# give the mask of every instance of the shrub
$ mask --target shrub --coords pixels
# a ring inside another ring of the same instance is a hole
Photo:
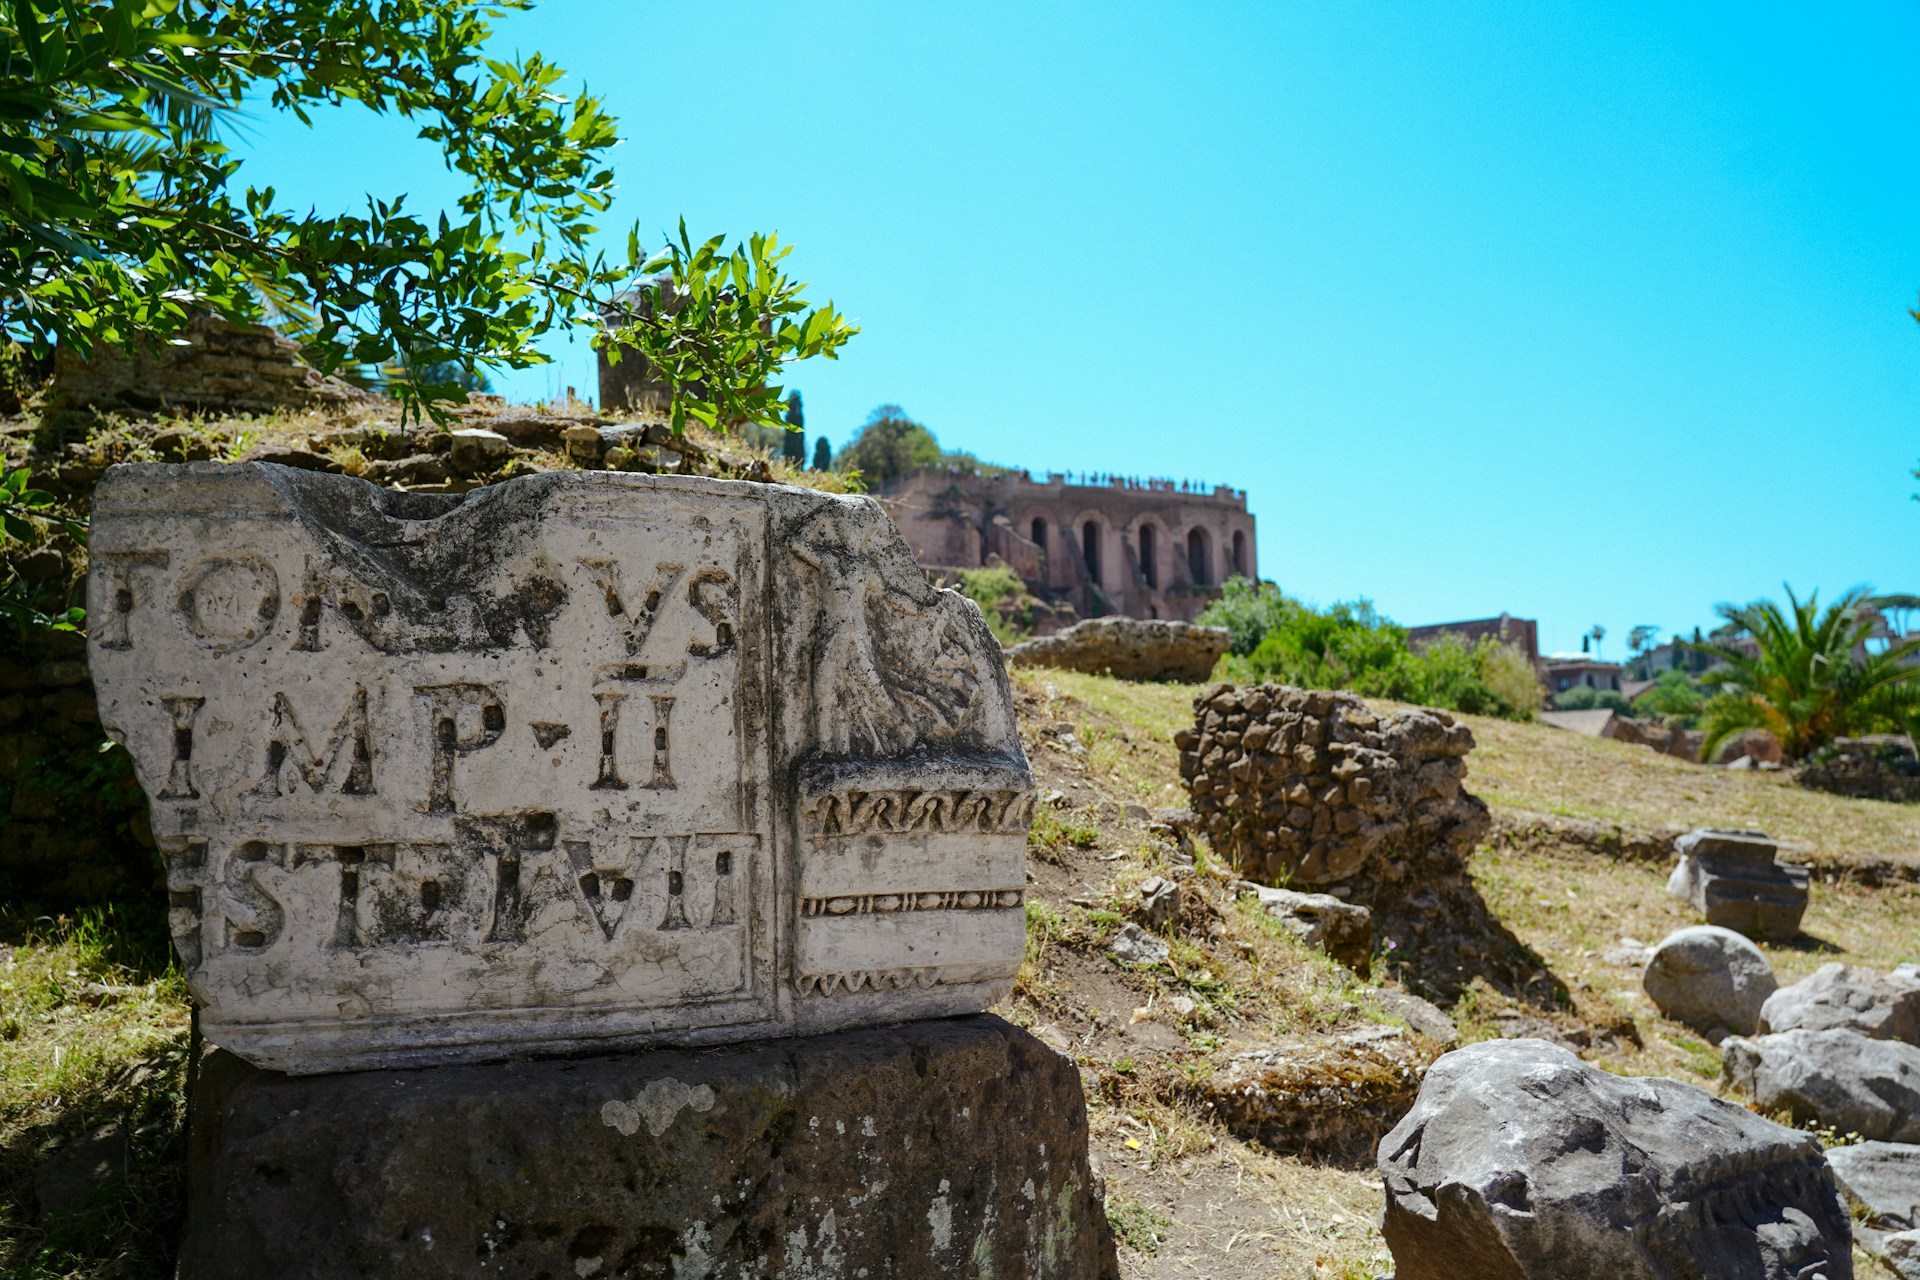
[[[1309,688],[1349,689],[1357,693],[1476,714],[1529,719],[1544,699],[1530,661],[1521,652],[1488,636],[1471,646],[1456,636],[1444,636],[1416,653],[1408,648],[1405,629],[1380,615],[1365,598],[1320,610],[1285,595],[1277,587],[1236,578],[1225,584],[1222,596],[1199,617],[1201,623],[1226,627],[1232,639],[1223,672],[1229,679],[1274,682]]]
[[[1617,713],[1630,716],[1634,714],[1633,706],[1621,691],[1613,690],[1604,690],[1585,685],[1577,685],[1554,695],[1553,702],[1556,710],[1583,710],[1603,708],[1612,710]]]
[[[1011,568],[1002,563],[960,571],[960,592],[979,605],[989,628],[1003,644],[1012,644],[1026,638],[1031,621],[1031,607],[1010,609],[1014,616],[1002,611],[1002,603],[1010,601],[1015,605],[1029,594],[1025,583]]]

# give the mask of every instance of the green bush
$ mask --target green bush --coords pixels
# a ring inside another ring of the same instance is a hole
[[[960,592],[979,605],[989,628],[1003,644],[1012,644],[1026,638],[1031,621],[1031,608],[1019,610],[1012,621],[1000,610],[1001,602],[1009,600],[1017,602],[1029,594],[1025,582],[1005,563],[960,571]]]
[[[1637,714],[1659,717],[1665,724],[1694,729],[1705,702],[1705,694],[1692,676],[1684,670],[1669,670],[1659,676],[1653,688],[1647,690],[1633,701]]]
[[[1341,602],[1322,611],[1285,595],[1274,586],[1235,578],[1226,583],[1222,596],[1200,616],[1199,622],[1228,628],[1232,639],[1223,671],[1229,679],[1274,682],[1308,688],[1345,689],[1361,694],[1476,714],[1529,720],[1543,699],[1531,662],[1520,652],[1489,637],[1471,645],[1454,636],[1444,636],[1417,652],[1408,648],[1405,629],[1380,615],[1368,600]]]
[[[1554,709],[1563,711],[1596,709],[1605,708],[1630,717],[1634,715],[1634,707],[1621,691],[1613,690],[1604,690],[1585,685],[1576,685],[1554,695]]]

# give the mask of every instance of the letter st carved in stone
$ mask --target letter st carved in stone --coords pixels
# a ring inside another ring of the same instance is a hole
[[[92,665],[104,723],[134,757],[166,864],[170,923],[208,1038],[258,1064],[297,1072],[482,1059],[603,1044],[698,1043],[978,1010],[1004,995],[1022,956],[1021,859],[1031,788],[996,644],[970,602],[929,586],[874,503],[741,482],[574,473],[531,476],[454,497],[386,494],[354,479],[243,464],[115,467],[95,493]]]

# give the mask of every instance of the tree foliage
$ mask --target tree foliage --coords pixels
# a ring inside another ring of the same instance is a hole
[[[982,462],[970,452],[943,450],[931,430],[909,417],[900,405],[887,404],[876,407],[846,446],[834,455],[833,466],[841,471],[858,470],[869,488],[878,488],[909,475],[931,470],[944,470],[966,475],[990,475],[1005,470]]]
[[[1863,645],[1873,626],[1863,590],[1848,592],[1822,611],[1816,591],[1803,602],[1787,587],[1788,608],[1765,599],[1742,606],[1722,605],[1717,608],[1734,635],[1751,635],[1758,651],[1751,654],[1724,638],[1707,647],[1719,663],[1704,679],[1715,691],[1702,709],[1703,759],[1711,759],[1728,738],[1746,730],[1763,729],[1776,737],[1789,760],[1799,760],[1838,737],[1888,730],[1912,732],[1920,712],[1920,666],[1911,661],[1920,651],[1920,637],[1872,654]]]
[[[812,309],[782,266],[787,247],[757,234],[728,249],[724,236],[696,242],[684,228],[647,253],[635,228],[617,260],[590,248],[611,196],[616,123],[592,94],[563,95],[564,71],[540,56],[490,57],[491,21],[527,0],[0,0],[0,336],[42,353],[57,342],[83,354],[102,344],[128,349],[169,340],[202,310],[247,322],[270,314],[287,321],[321,369],[348,364],[410,371],[398,391],[410,407],[463,399],[459,378],[426,382],[422,372],[540,364],[537,340],[558,324],[590,325],[603,341],[639,351],[672,389],[675,426],[691,417],[715,426],[776,416],[783,397],[775,376],[787,361],[834,353],[856,332],[831,305]],[[404,195],[368,195],[363,209],[335,214],[284,209],[272,186],[252,186],[221,132],[242,107],[287,112],[312,125],[314,111],[350,103],[412,122],[466,184],[453,212],[428,217],[407,208]],[[645,309],[625,303],[636,280],[659,280],[673,304]]]

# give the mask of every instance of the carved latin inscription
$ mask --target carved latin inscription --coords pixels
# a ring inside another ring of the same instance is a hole
[[[135,758],[166,867],[170,926],[209,1038],[258,1064],[296,1072],[486,1058],[550,1047],[740,1038],[980,1009],[1004,993],[1022,953],[1025,830],[1032,786],[1013,734],[997,647],[971,603],[928,587],[874,504],[732,482],[552,473],[489,487],[459,498],[386,493],[354,480],[250,465],[115,468],[95,494],[92,660],[105,723]]]

